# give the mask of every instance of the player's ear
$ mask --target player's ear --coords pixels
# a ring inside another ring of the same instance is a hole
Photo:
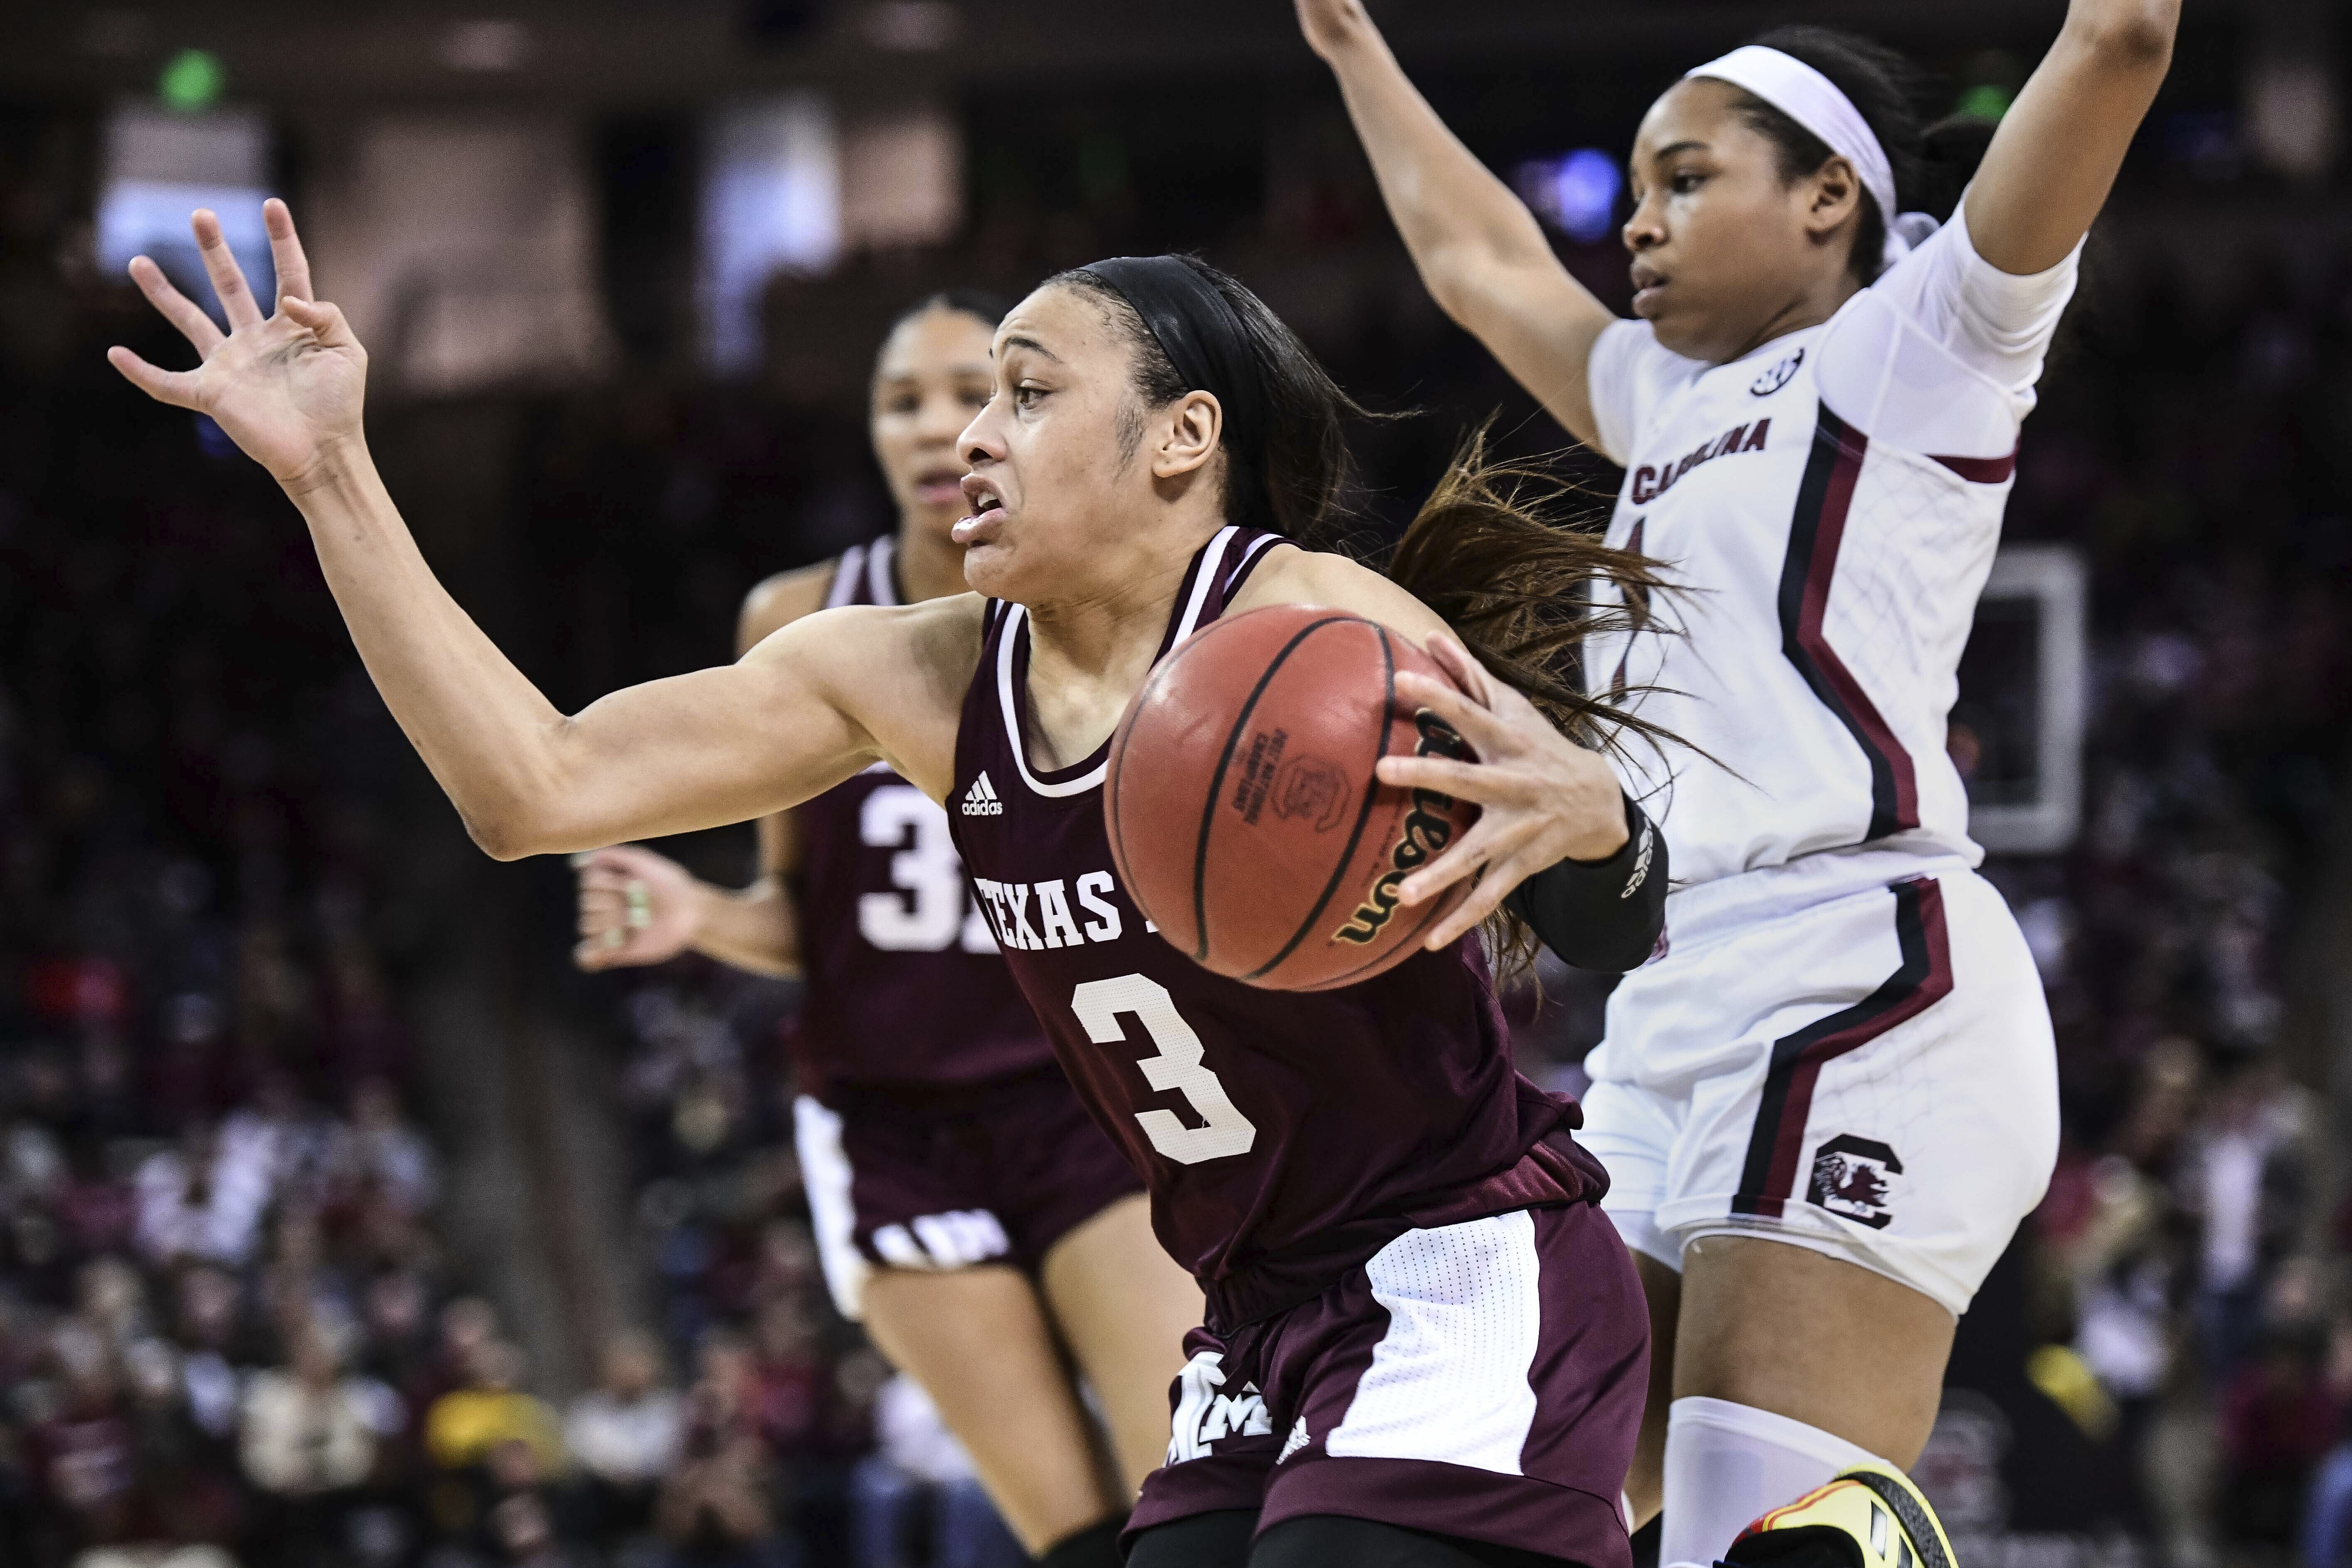
[[[1819,239],[1834,231],[1859,204],[1861,191],[1860,181],[1851,163],[1842,156],[1833,156],[1811,176],[1805,222],[1808,231]]]
[[[1173,479],[1201,468],[1212,457],[1222,425],[1222,408],[1213,394],[1194,389],[1170,405],[1165,437],[1154,457],[1152,470],[1154,479]]]

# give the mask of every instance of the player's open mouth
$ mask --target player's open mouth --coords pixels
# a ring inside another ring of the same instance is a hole
[[[916,477],[914,489],[916,500],[923,505],[937,506],[954,504],[962,499],[961,482],[965,470],[960,467],[942,466],[926,469]]]
[[[971,506],[971,513],[953,525],[953,536],[956,541],[967,544],[984,542],[992,537],[1006,517],[1001,496],[991,483],[976,475],[965,475],[960,482],[960,489]]]

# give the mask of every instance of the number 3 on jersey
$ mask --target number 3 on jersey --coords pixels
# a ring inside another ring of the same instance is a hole
[[[858,907],[859,933],[876,949],[892,952],[939,952],[959,943],[967,952],[992,952],[999,950],[978,908],[968,906],[965,879],[944,809],[910,784],[894,784],[877,787],[865,798],[860,812],[861,839],[869,847],[895,849],[890,867],[893,891],[862,894]]]
[[[1255,1127],[1233,1103],[1214,1072],[1202,1066],[1204,1048],[1196,1032],[1179,1014],[1167,989],[1140,973],[1132,973],[1078,984],[1074,994],[1071,1007],[1092,1042],[1105,1046],[1129,1043],[1117,1016],[1123,1012],[1136,1016],[1157,1052],[1138,1061],[1152,1089],[1180,1092],[1206,1125],[1188,1128],[1172,1111],[1156,1108],[1135,1113],[1153,1147],[1168,1158],[1187,1165],[1246,1153],[1254,1146]]]

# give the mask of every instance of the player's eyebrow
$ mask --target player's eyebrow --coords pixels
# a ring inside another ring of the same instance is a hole
[[[1657,163],[1684,151],[1707,151],[1709,144],[1702,140],[1692,138],[1686,138],[1658,150],[1652,156],[1651,162]]]
[[[1024,348],[1057,363],[1062,363],[1058,357],[1035,339],[1024,335],[1016,335],[1005,339],[1003,346],[1007,349]]]

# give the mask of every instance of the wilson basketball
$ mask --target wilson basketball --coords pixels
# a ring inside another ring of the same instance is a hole
[[[1441,667],[1405,639],[1369,620],[1328,609],[1277,605],[1219,619],[1161,660],[1128,710],[1112,742],[1105,796],[1107,825],[1119,875],[1132,900],[1165,938],[1211,971],[1266,987],[1304,992],[1364,981],[1411,956],[1427,931],[1466,893],[1459,882],[1438,900],[1411,909],[1397,903],[1396,886],[1475,822],[1478,807],[1433,792],[1401,790],[1378,782],[1373,765],[1383,754],[1471,755],[1465,742],[1436,717],[1401,706],[1393,686],[1400,668],[1444,678]]]

